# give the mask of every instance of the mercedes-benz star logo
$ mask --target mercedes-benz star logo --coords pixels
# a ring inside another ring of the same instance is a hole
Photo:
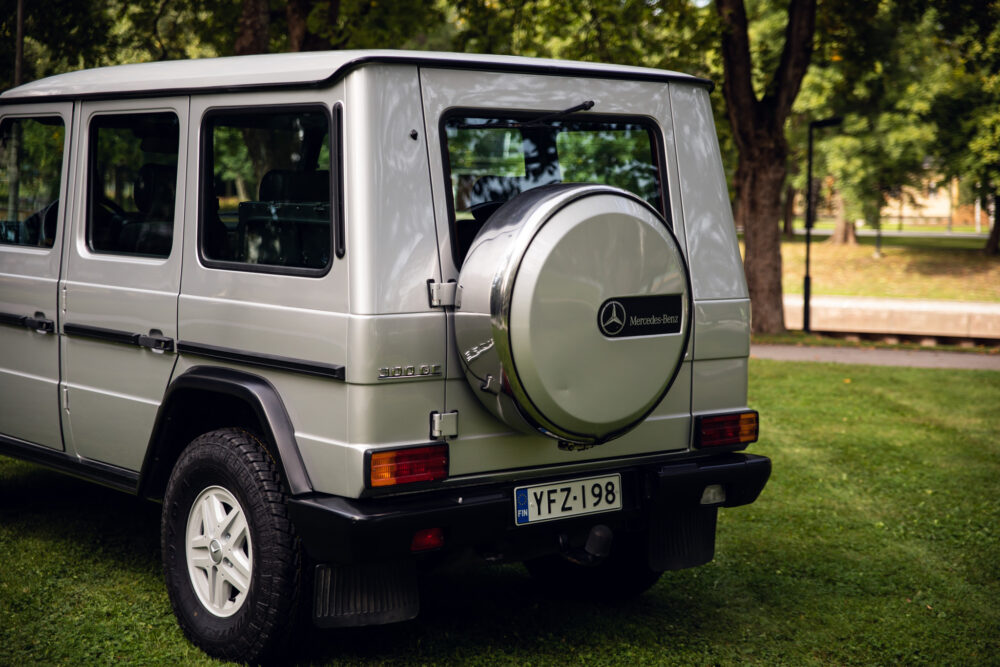
[[[624,306],[618,300],[610,300],[604,305],[599,314],[599,326],[603,334],[610,337],[618,335],[625,328],[626,314]]]

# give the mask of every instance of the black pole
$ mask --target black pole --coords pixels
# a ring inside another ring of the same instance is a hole
[[[803,331],[808,334],[811,329],[810,309],[811,289],[810,261],[811,233],[813,221],[813,135],[814,123],[810,122],[808,133],[807,166],[806,203],[806,217],[805,221],[806,239],[805,274],[803,288]]]
[[[839,117],[831,117],[810,122],[808,132],[807,169],[806,218],[805,222],[806,232],[806,245],[805,274],[803,286],[803,331],[807,333],[811,331],[811,316],[810,312],[811,290],[810,257],[811,241],[811,232],[815,219],[813,197],[813,129],[840,125],[844,120]]]
[[[13,86],[15,87],[21,85],[23,76],[23,53],[24,31],[24,4],[23,0],[18,0],[16,11],[16,34],[14,75]]]

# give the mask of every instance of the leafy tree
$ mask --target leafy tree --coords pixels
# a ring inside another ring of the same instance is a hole
[[[880,213],[889,195],[899,195],[903,186],[918,186],[927,173],[927,159],[935,139],[935,128],[927,118],[933,100],[946,89],[952,71],[935,47],[936,20],[932,12],[915,12],[913,3],[883,2],[871,7],[867,20],[845,28],[841,39],[862,39],[868,46],[853,53],[845,41],[835,45],[839,53],[847,53],[826,69],[834,84],[828,88],[828,106],[845,118],[843,130],[826,139],[826,169],[834,175],[846,202],[846,212],[841,223],[861,216],[869,227],[880,227]]]
[[[397,0],[390,2],[375,0],[287,0],[280,2],[265,0],[241,0],[238,28],[233,50],[238,55],[279,51],[305,51],[365,48],[402,48],[415,46],[443,21],[443,13],[439,5],[423,0]]]
[[[994,202],[994,217],[992,230],[985,249],[988,254],[1000,255],[1000,0],[935,0],[933,4],[942,29],[942,40],[955,63],[948,93],[933,100],[931,113],[938,130],[935,154],[939,167],[946,176],[962,175],[976,183],[979,196],[991,195]]]
[[[29,0],[24,3],[24,62],[23,82],[60,72],[105,64],[120,45],[113,34],[114,22],[102,3],[91,0]],[[0,88],[6,89],[12,86],[16,43],[16,0],[0,0]]]

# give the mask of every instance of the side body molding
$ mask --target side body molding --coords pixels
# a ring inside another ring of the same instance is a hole
[[[161,498],[174,463],[188,442],[202,433],[229,426],[245,426],[255,421],[261,430],[259,434],[277,459],[293,496],[310,492],[313,488],[298,448],[290,418],[276,389],[266,379],[253,374],[222,367],[197,366],[176,377],[168,388],[158,411],[147,453],[142,466],[138,494],[153,499]],[[193,421],[187,411],[191,406],[202,409]],[[213,397],[213,410],[203,410],[209,396]],[[220,404],[217,398],[227,398]],[[242,418],[233,423],[233,417]],[[215,404],[223,409],[216,411]]]

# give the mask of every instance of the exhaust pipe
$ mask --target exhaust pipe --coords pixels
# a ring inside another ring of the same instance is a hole
[[[613,532],[607,525],[599,524],[592,527],[583,548],[574,548],[569,545],[569,538],[567,534],[560,534],[559,539],[562,556],[571,562],[585,566],[594,566],[600,563],[609,555],[613,539]]]

